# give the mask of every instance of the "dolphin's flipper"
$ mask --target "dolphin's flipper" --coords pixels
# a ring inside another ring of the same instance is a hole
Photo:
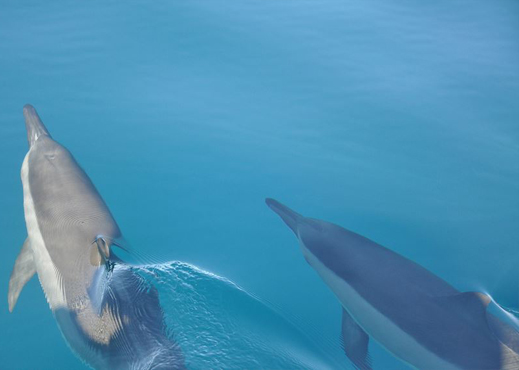
[[[32,251],[30,247],[30,242],[28,237],[24,243],[20,252],[17,258],[10,278],[9,285],[8,297],[9,311],[12,312],[23,287],[31,278],[36,273],[36,268],[34,263]]]
[[[369,337],[365,331],[357,324],[346,310],[342,307],[342,338],[345,354],[353,363],[358,370],[371,370],[371,361],[368,352]]]

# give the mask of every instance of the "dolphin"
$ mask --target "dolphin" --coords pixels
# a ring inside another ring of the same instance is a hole
[[[157,290],[118,257],[112,248],[121,245],[122,234],[107,206],[89,178],[68,150],[53,139],[34,108],[30,104],[23,107],[29,148],[22,165],[21,174],[23,187],[25,220],[28,235],[16,260],[9,283],[8,299],[9,311],[12,312],[22,289],[35,273],[38,277],[48,303],[63,335],[72,350],[87,364],[98,369],[184,369],[184,361],[180,348],[168,337]]]
[[[415,368],[430,370],[446,370],[457,369],[476,370],[519,369],[519,332],[487,311],[491,299],[488,295],[478,292],[460,292],[445,281],[414,262],[362,236],[331,223],[302,216],[275,200],[267,198],[265,203],[279,215],[296,236],[305,259],[331,289],[342,305],[342,336],[345,353],[357,369],[372,369],[368,349],[369,337],[373,338],[395,356]]]

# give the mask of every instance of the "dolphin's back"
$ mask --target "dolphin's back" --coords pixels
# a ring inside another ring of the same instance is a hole
[[[444,280],[418,264],[358,234],[331,223],[314,219],[322,226],[318,229],[303,223],[299,230],[301,241],[329,268],[346,281],[355,280],[356,276],[362,276],[380,284],[392,294],[396,293],[408,296],[410,293],[421,294],[425,296],[438,296],[455,294],[459,292]]]
[[[97,267],[90,262],[94,247],[93,243],[98,235],[114,238],[120,237],[120,231],[108,208],[89,178],[75,160],[68,150],[47,136],[41,136],[31,148],[28,159],[28,174],[30,190],[40,231],[51,259],[56,268],[63,277],[65,292],[68,298],[81,293]],[[79,284],[80,293],[76,291],[75,283]],[[70,261],[70,256],[75,256],[75,261]]]

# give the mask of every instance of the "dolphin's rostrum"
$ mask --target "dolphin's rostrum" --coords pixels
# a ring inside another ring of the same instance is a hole
[[[304,217],[282,204],[272,199],[266,199],[267,205],[283,219],[297,237],[304,257],[331,289],[342,304],[343,311],[342,332],[345,353],[358,369],[371,369],[368,353],[369,336],[373,338],[397,357],[418,369],[433,370],[463,369],[476,370],[519,369],[519,333],[486,310],[491,297],[479,292],[460,292],[443,280],[417,264],[360,235],[328,222]]]
[[[23,286],[36,272],[51,309],[65,338],[72,349],[92,367],[106,369],[177,369],[185,367],[179,346],[167,336],[157,290],[118,258],[112,249],[123,235],[108,208],[89,178],[67,149],[53,140],[34,108],[27,104],[23,110],[25,118],[29,150],[23,162],[21,173],[23,186],[25,218],[28,236],[17,259],[10,279],[8,296],[9,310],[13,310]]]

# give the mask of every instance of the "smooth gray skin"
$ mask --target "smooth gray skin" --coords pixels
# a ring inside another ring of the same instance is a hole
[[[94,242],[98,236],[102,235],[104,239],[110,241],[121,237],[121,232],[105,203],[89,178],[67,149],[52,139],[32,106],[24,106],[24,113],[30,148],[28,163],[30,188],[41,233],[52,261],[62,276],[63,286],[67,302],[71,303],[84,296],[98,267],[91,262],[91,254],[96,251]],[[30,140],[34,137],[36,132],[43,132],[32,145]]]
[[[519,364],[508,355],[501,354],[503,344],[514,353],[519,353],[519,336],[516,331],[485,311],[489,298],[481,293],[461,293],[442,279],[410,260],[360,235],[328,222],[304,217],[273,199],[266,199],[267,205],[283,219],[296,235],[300,242],[330,270],[349,285],[372,306],[432,353],[461,369],[518,369]],[[358,368],[369,368],[368,362],[362,359],[356,361],[355,356],[359,354],[366,356],[367,337],[355,335],[358,339],[350,349],[355,351],[355,346],[359,348],[358,353],[348,354]],[[343,326],[349,324],[343,320]],[[347,350],[349,343],[344,343]]]
[[[115,240],[121,237],[121,231],[106,205],[89,178],[66,148],[53,140],[33,107],[26,104],[24,110],[28,140],[30,149],[27,160],[29,186],[39,229],[49,256],[59,277],[59,281],[67,306],[51,307],[62,332],[73,350],[86,362],[95,368],[112,369],[178,369],[184,367],[182,355],[177,345],[168,339],[156,290],[115,256],[111,248]],[[21,289],[34,272],[38,273],[44,292],[46,285],[40,274],[43,270],[31,248],[30,234],[17,261],[10,281],[9,308],[13,309]]]

